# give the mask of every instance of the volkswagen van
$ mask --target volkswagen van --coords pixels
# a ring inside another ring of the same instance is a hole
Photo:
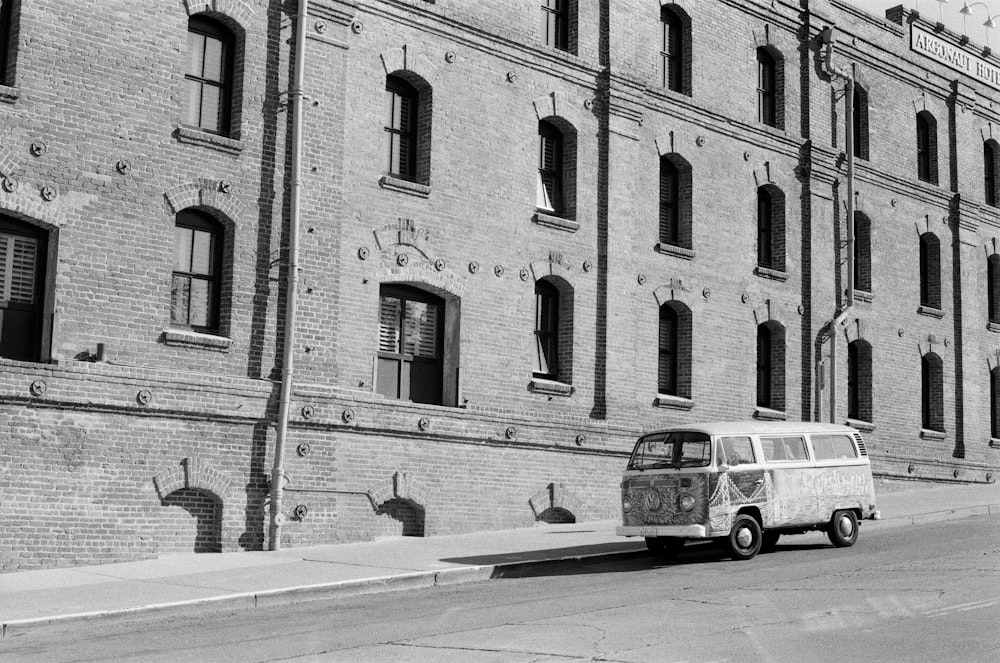
[[[774,547],[780,535],[824,530],[835,547],[851,546],[857,541],[860,520],[878,518],[870,464],[863,438],[857,430],[846,426],[807,422],[750,422],[704,423],[666,429],[641,436],[634,447],[621,484],[622,525],[616,528],[617,535],[644,537],[650,551],[667,557],[680,551],[688,539],[717,539],[734,559],[746,560]]]

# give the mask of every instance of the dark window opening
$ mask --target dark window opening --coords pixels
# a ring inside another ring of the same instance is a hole
[[[670,90],[684,93],[684,53],[685,49],[683,24],[679,16],[669,8],[661,8],[661,26],[662,30],[661,49],[662,77],[662,86]]]
[[[545,45],[564,51],[569,51],[569,25],[570,21],[569,10],[569,0],[543,0],[541,7],[542,13],[542,24],[541,29]]]
[[[854,287],[858,290],[871,293],[872,291],[871,220],[865,214],[859,212],[855,213],[854,231],[855,235],[854,242]]]
[[[873,405],[872,352],[871,345],[862,340],[855,340],[848,345],[848,418],[868,422],[873,422]]]
[[[13,59],[11,51],[14,45],[13,34],[13,6],[14,0],[0,0],[0,85],[12,85],[12,76],[8,70]]]
[[[988,322],[995,324],[1000,324],[1000,254],[991,254],[987,260],[987,286]]]
[[[0,356],[21,361],[39,361],[42,345],[47,245],[48,234],[39,228],[0,216]]]
[[[379,341],[377,386],[378,392],[388,398],[430,404],[443,404],[444,378],[444,349],[443,345],[445,304],[441,298],[411,287],[386,285],[381,287],[379,314]]]
[[[784,330],[778,323],[768,322],[757,326],[757,406],[782,411],[785,406],[785,339]]]
[[[668,154],[660,158],[659,187],[659,226],[658,241],[662,244],[689,249],[693,249],[692,230],[692,177],[690,164],[677,154]]]
[[[1000,438],[1000,367],[995,367],[989,372],[990,388],[990,436],[995,439]]]
[[[536,303],[535,312],[535,328],[534,332],[536,349],[536,363],[533,375],[539,378],[557,380],[559,376],[560,294],[555,285],[544,280],[536,281],[535,292]]]
[[[998,196],[997,198],[998,183],[997,158],[1000,153],[1000,145],[995,140],[991,139],[984,142],[984,197],[986,204],[994,207],[998,206]]]
[[[852,120],[854,153],[856,158],[864,160],[869,160],[869,122],[868,95],[865,89],[856,85],[853,97],[853,116]]]
[[[774,57],[764,48],[757,48],[758,72],[758,103],[759,121],[768,126],[777,127],[778,67]]]
[[[183,210],[177,214],[174,235],[175,258],[171,291],[171,325],[190,328],[202,332],[214,333],[219,331],[222,253],[224,233],[220,224],[204,213],[193,210]]]
[[[658,353],[658,393],[683,398],[691,398],[692,317],[690,309],[679,302],[667,302],[659,308]]]
[[[389,76],[386,82],[385,132],[388,136],[387,171],[391,176],[412,181],[416,179],[417,163],[417,135],[418,123],[417,116],[419,97],[412,85],[397,77]]]
[[[940,248],[940,243],[937,237],[932,233],[928,232],[921,235],[919,239],[920,299],[920,305],[926,307],[937,309],[941,308]]]
[[[216,21],[200,15],[191,17],[189,21],[187,51],[188,59],[185,77],[187,101],[186,124],[208,132],[223,135],[229,135],[232,109],[234,36]]]
[[[922,388],[922,427],[927,430],[944,432],[943,393],[943,367],[941,358],[934,353],[928,353],[921,358]]]
[[[937,159],[937,147],[936,120],[928,111],[921,111],[916,118],[917,148],[917,167],[919,179],[933,184],[938,184]]]
[[[555,126],[547,122],[541,121],[538,128],[539,140],[538,173],[536,204],[538,209],[560,214],[565,211],[563,177],[564,179],[563,157],[564,147],[562,134]]]

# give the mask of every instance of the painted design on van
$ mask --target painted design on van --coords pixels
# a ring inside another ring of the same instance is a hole
[[[769,472],[744,472],[730,473],[721,474],[716,488],[709,501],[710,531],[718,535],[728,533],[731,528],[734,513],[743,505],[757,505],[766,524],[774,519],[773,510],[775,502],[775,489]]]
[[[635,480],[627,483],[623,491],[623,505],[627,504],[631,507],[623,510],[623,524],[628,525],[687,525],[704,523],[707,517],[707,476],[703,474],[686,474],[682,477],[657,475],[648,479]],[[685,495],[694,497],[694,507],[689,511],[685,511],[680,505],[680,498]],[[682,479],[687,485],[682,486]]]

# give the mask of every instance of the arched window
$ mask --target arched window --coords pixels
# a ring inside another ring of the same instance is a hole
[[[917,173],[919,179],[933,184],[938,184],[937,145],[936,121],[932,114],[926,111],[921,111],[916,118],[917,148]]]
[[[779,54],[771,48],[761,47],[757,49],[758,77],[758,120],[765,125],[782,129],[783,123],[783,73],[782,61]]]
[[[534,331],[536,350],[536,364],[533,372],[534,376],[545,379],[558,380],[559,370],[560,292],[552,283],[545,280],[538,280],[535,287],[535,327]]]
[[[675,5],[663,5],[661,9],[661,60],[662,86],[669,90],[691,96],[690,73],[691,45],[690,20],[684,10]]]
[[[199,332],[214,333],[219,332],[222,254],[224,233],[221,225],[204,212],[186,208],[176,215],[174,242],[175,263],[172,277],[170,322],[173,326],[190,328]]]
[[[563,190],[563,141],[561,132],[552,124],[545,121],[540,121],[538,131],[539,141],[538,174],[536,204],[537,208],[559,214],[563,213],[564,209]]]
[[[854,287],[858,290],[870,293],[872,288],[871,221],[865,214],[856,211],[854,226]]]
[[[659,310],[658,349],[658,393],[683,398],[691,398],[691,390],[692,318],[690,309],[682,303],[672,301],[662,305]]]
[[[936,309],[941,309],[940,245],[938,238],[931,231],[921,234],[919,239],[920,297],[920,306]]]
[[[0,356],[21,361],[40,361],[42,352],[44,331],[46,263],[48,233],[37,227],[0,215]]]
[[[854,154],[857,159],[869,160],[869,115],[868,92],[861,86],[855,84],[853,100],[853,134]]]
[[[984,142],[984,197],[986,204],[996,207],[998,204],[998,197],[997,193],[998,189],[998,156],[1000,156],[1000,145],[995,139],[989,139]]]
[[[943,364],[941,358],[936,354],[932,352],[922,356],[921,361],[922,385],[922,427],[927,430],[940,432],[944,432],[943,399]]]
[[[430,165],[432,122],[432,89],[426,81],[408,71],[399,71],[386,77],[386,87],[384,111],[385,159],[385,171],[388,177],[417,183],[426,186],[430,186]]]
[[[187,107],[186,124],[211,133],[229,135],[231,130],[234,79],[233,70],[235,39],[232,33],[220,23],[203,15],[194,15],[189,20],[188,31],[186,85]]]
[[[690,164],[677,154],[668,154],[660,158],[659,207],[659,240],[661,244],[689,249],[692,249],[692,189]]]
[[[784,196],[780,189],[772,185],[766,185],[758,188],[757,195],[757,261],[758,267],[778,271],[785,271],[785,229]]]
[[[417,136],[418,121],[417,116],[419,97],[414,87],[400,77],[388,76],[386,82],[386,110],[385,131],[388,136],[387,171],[391,176],[407,180],[416,180]]]
[[[988,322],[993,324],[1000,325],[1000,254],[991,254],[987,260],[987,290]]]
[[[441,298],[419,289],[402,285],[383,285],[380,289],[377,391],[387,398],[442,405],[444,372],[443,349],[444,302]]]
[[[757,406],[775,410],[783,411],[785,407],[785,335],[784,328],[778,323],[771,321],[757,325]]]
[[[868,422],[873,422],[873,404],[872,349],[870,344],[860,338],[848,344],[848,418]]]

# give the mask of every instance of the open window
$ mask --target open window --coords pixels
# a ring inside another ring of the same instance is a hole
[[[40,227],[0,214],[0,356],[11,359],[36,362],[46,358],[48,351],[47,337],[49,332],[47,319],[51,312],[47,299],[47,268],[49,245],[49,233]]]

